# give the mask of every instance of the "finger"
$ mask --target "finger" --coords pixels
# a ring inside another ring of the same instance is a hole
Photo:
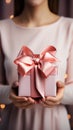
[[[59,102],[62,98],[62,96],[58,94],[57,95],[56,97],[46,97],[46,100],[49,102],[55,103],[54,104]]]
[[[31,107],[35,104],[36,104],[35,100],[30,97],[28,97],[28,101],[22,105],[21,104],[21,108],[27,108]]]
[[[45,102],[40,101],[42,102],[40,102],[42,106],[43,105],[45,107],[51,108],[55,105],[48,104]]]
[[[59,81],[56,83],[56,86],[60,88],[64,88],[65,87],[63,82]]]
[[[55,102],[48,100],[45,99],[44,101],[42,99],[42,103],[43,102],[45,103],[44,104],[52,106],[57,105],[59,104],[59,100],[58,102]]]
[[[21,102],[23,103],[19,102],[13,102],[14,105],[18,107],[22,107],[27,105],[30,104],[30,103],[25,102],[27,103]]]
[[[34,104],[30,104],[29,106],[21,107],[21,109],[27,109],[32,108]]]
[[[63,96],[64,92],[64,90],[65,86],[63,82],[59,81],[58,83],[57,81],[57,85],[58,89],[56,98],[59,100],[61,100]]]
[[[31,101],[30,98],[27,98],[27,101],[26,98],[27,97],[22,97],[25,99],[21,100],[13,100],[13,103],[16,104],[16,103],[21,104],[26,104],[24,105],[29,104],[31,104],[29,103],[33,104],[36,102],[32,99]]]
[[[12,84],[12,88],[18,87],[19,86],[19,82],[17,81],[16,81]]]
[[[23,108],[26,107],[24,108],[28,108],[34,105],[36,103],[29,103],[31,102],[28,103],[21,107]]]
[[[58,93],[62,90],[64,90],[65,86],[63,82],[59,81],[56,83],[57,87],[57,93]]]
[[[45,101],[44,103],[51,106],[55,106],[60,104],[60,101],[55,102],[51,101]]]
[[[28,107],[33,105],[35,103],[28,103],[30,102],[24,103],[15,103],[17,102],[13,103],[16,107],[23,108],[28,108]]]
[[[18,100],[13,100],[12,103],[15,104],[24,104],[25,102],[25,105],[28,101],[21,100],[17,101]]]
[[[29,102],[32,103],[36,103],[36,101],[30,97],[28,97]]]
[[[57,96],[55,97],[46,97],[47,102],[48,101],[51,101],[53,103],[59,102],[62,98],[62,94],[57,94]]]
[[[29,100],[25,97],[16,96],[12,91],[9,97],[12,101],[20,101],[22,100],[25,101]]]

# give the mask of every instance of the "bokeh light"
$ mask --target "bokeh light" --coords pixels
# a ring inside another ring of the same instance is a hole
[[[0,104],[0,109],[4,109],[5,108],[5,104]]]
[[[15,15],[10,15],[10,19],[12,19],[14,16]]]

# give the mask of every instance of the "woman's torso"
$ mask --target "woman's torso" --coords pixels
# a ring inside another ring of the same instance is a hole
[[[17,56],[19,51],[23,45],[25,45],[29,47],[35,53],[39,53],[45,48],[49,45],[52,45],[56,47],[57,49],[56,57],[60,59],[60,63],[58,63],[58,75],[57,80],[60,80],[64,82],[65,79],[64,78],[66,71],[67,64],[67,60],[69,55],[69,51],[71,46],[72,39],[70,37],[71,25],[68,25],[72,23],[67,21],[69,21],[69,18],[68,20],[62,17],[58,20],[58,21],[50,25],[42,27],[38,27],[28,28],[17,25],[11,20],[10,19],[2,22],[1,31],[0,29],[1,37],[2,47],[5,57],[5,59],[4,64],[6,72],[6,77],[9,84],[10,85],[16,80],[18,79],[17,68],[15,64],[14,65],[14,60]],[[33,108],[25,110],[15,108],[12,104],[11,111],[9,118],[9,128],[6,129],[8,130],[66,130],[64,129],[69,130],[69,126],[67,117],[67,113],[65,108],[62,104],[53,108],[44,108],[38,104],[33,107]],[[65,119],[65,123],[64,121]]]

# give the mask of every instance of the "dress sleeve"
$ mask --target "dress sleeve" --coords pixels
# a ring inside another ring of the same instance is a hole
[[[9,100],[10,87],[7,83],[5,74],[4,63],[4,56],[1,45],[1,37],[0,39],[0,105],[2,103],[7,104],[11,103],[10,98]]]
[[[73,42],[72,42],[69,52],[69,56],[67,62],[67,73],[66,71],[67,77],[65,83],[65,87],[64,96],[62,100],[62,104],[71,105],[73,105]]]

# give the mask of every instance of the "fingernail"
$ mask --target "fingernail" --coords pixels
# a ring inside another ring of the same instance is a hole
[[[28,99],[24,97],[24,100],[27,101]]]

